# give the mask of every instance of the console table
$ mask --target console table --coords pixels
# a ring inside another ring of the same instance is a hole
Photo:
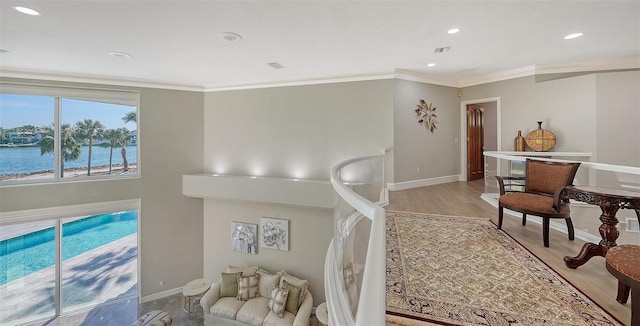
[[[601,208],[602,214],[600,217],[601,225],[598,230],[602,238],[599,244],[591,243],[586,243],[576,257],[565,256],[564,260],[567,267],[574,269],[584,264],[591,258],[595,256],[600,256],[604,257],[609,249],[617,245],[616,241],[619,235],[619,232],[616,227],[618,220],[615,215],[619,209],[634,209],[640,223],[640,192],[635,192],[597,187],[579,186],[569,186],[564,188],[564,190],[569,198],[593,205],[597,205]]]

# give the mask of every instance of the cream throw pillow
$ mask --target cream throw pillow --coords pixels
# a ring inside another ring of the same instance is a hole
[[[246,301],[250,299],[258,296],[259,292],[258,286],[260,274],[255,274],[248,276],[237,276],[238,286],[238,290],[237,299],[239,300]]]
[[[263,270],[258,270],[257,274],[260,275],[258,283],[260,296],[266,298],[270,298],[272,290],[274,286],[279,286],[280,280],[280,273],[273,274]]]
[[[298,307],[299,307],[303,300],[305,296],[307,289],[308,285],[308,281],[297,278],[288,274],[284,271],[281,271],[280,287],[284,289],[284,281],[286,281],[290,284],[300,289],[300,296],[298,302]]]
[[[222,278],[220,290],[220,297],[237,297],[238,293],[238,277],[242,275],[242,273],[239,272],[235,273],[222,273]]]
[[[284,318],[285,307],[288,295],[288,291],[280,288],[276,286],[272,290],[270,297],[269,303],[268,304],[268,308],[276,314],[279,318]]]
[[[243,276],[246,276],[253,275],[257,272],[258,268],[258,266],[245,267],[241,267],[230,265],[229,265],[226,270],[227,273],[234,273],[241,272]]]

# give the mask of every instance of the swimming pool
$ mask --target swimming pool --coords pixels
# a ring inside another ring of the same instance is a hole
[[[135,210],[123,212],[97,215],[65,223],[62,227],[62,257],[63,261],[106,244],[137,232],[137,224],[138,212]],[[5,240],[0,242],[0,285],[4,284],[55,264],[55,231],[53,227]]]

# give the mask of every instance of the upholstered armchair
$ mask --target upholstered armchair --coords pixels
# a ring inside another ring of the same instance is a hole
[[[543,241],[545,247],[549,247],[549,224],[551,218],[564,218],[566,222],[569,240],[574,240],[574,228],[570,217],[569,200],[563,191],[564,187],[572,184],[579,166],[580,162],[555,162],[527,159],[525,165],[526,169],[524,177],[504,177],[496,176],[500,189],[498,213],[498,229],[502,229],[503,217],[503,209],[508,209],[522,213],[522,225],[526,225],[527,215],[541,216],[543,223]]]

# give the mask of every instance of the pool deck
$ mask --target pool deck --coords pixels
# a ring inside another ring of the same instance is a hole
[[[63,312],[129,296],[137,296],[137,234],[132,234],[62,262],[62,308]],[[53,314],[55,285],[54,267],[52,266],[7,283],[0,286],[0,325],[14,325],[20,322],[24,322]]]
[[[43,229],[49,228],[55,226],[55,220],[46,220],[44,221],[30,222],[26,223],[11,225],[0,225],[0,241],[2,241],[30,233],[39,231]],[[83,217],[67,218],[63,219],[62,224],[67,223],[86,218],[90,217],[92,216],[81,216]]]

